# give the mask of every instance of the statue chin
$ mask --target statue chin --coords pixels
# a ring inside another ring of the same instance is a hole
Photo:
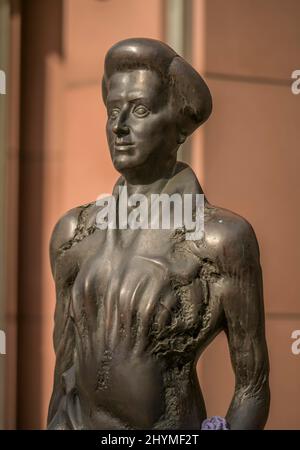
[[[136,160],[136,159],[127,155],[123,155],[121,156],[115,156],[113,160],[113,164],[116,170],[121,173],[124,171],[131,169],[135,169],[134,168],[139,166],[140,165]]]

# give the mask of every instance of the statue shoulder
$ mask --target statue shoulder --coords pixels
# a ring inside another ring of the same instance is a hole
[[[245,218],[229,210],[209,205],[206,209],[205,218],[205,239],[208,245],[212,247],[218,255],[218,257],[222,259],[225,266],[233,266],[256,265],[259,261],[259,248],[256,236],[252,226]]]
[[[50,258],[52,273],[54,273],[54,268],[56,259],[61,249],[68,245],[78,234],[83,232],[83,230],[87,230],[93,222],[93,217],[95,213],[95,202],[86,204],[71,209],[61,216],[54,227],[50,241]]]

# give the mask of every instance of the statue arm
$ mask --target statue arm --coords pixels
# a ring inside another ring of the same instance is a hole
[[[56,301],[54,321],[54,330],[53,339],[56,358],[54,377],[54,384],[48,414],[48,428],[65,428],[64,417],[65,386],[63,374],[73,366],[74,346],[74,337],[73,322],[70,313],[70,300],[71,286],[64,282],[61,277],[59,260],[63,255],[63,248],[65,244],[71,241],[75,234],[80,208],[75,208],[63,216],[56,225],[52,234],[50,242],[50,258],[51,268],[56,287]]]
[[[251,226],[244,220],[238,227],[237,239],[230,247],[231,257],[229,258],[231,262],[224,279],[224,288],[222,294],[222,300],[226,321],[225,329],[228,340],[232,364],[235,375],[235,392],[226,417],[232,429],[263,429],[268,416],[270,399],[268,379],[269,371],[268,355],[265,337],[262,276],[259,258],[259,251],[255,235]]]

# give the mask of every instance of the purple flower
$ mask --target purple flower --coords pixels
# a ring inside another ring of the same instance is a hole
[[[229,425],[225,419],[219,416],[213,416],[213,417],[205,419],[202,423],[201,428],[201,430],[230,430]]]

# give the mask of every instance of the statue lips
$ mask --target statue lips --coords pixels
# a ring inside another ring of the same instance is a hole
[[[116,139],[115,144],[114,146],[117,151],[123,151],[121,152],[127,151],[135,147],[135,144],[131,142],[126,141],[124,140]]]

